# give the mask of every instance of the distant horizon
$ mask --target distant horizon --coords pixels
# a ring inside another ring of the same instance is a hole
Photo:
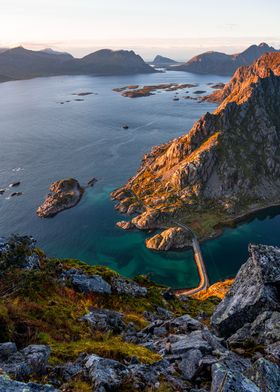
[[[0,41],[0,49],[11,49],[22,46],[26,49],[38,51],[46,49],[52,49],[56,51],[65,52],[69,53],[75,57],[79,58],[91,53],[102,49],[119,50],[132,50],[146,61],[152,61],[157,54],[165,57],[169,57],[179,62],[183,62],[188,60],[194,56],[209,51],[213,51],[222,52],[228,54],[235,54],[243,51],[252,45],[258,45],[264,42],[270,46],[280,50],[280,39],[269,37],[253,37],[255,38],[233,39],[228,39],[227,43],[223,44],[221,43],[219,38],[201,39],[202,44],[197,46],[187,45],[190,38],[169,40],[149,40],[154,43],[151,47],[147,44],[146,48],[138,44],[126,46],[123,40],[123,45],[119,44],[110,46],[102,43],[89,45],[89,43],[85,46],[70,47],[62,43],[50,43],[52,42],[40,43],[24,42],[6,43],[6,45]],[[174,41],[174,46],[170,47],[171,41]],[[211,46],[211,40],[213,43]]]
[[[41,49],[47,47],[51,47],[57,50],[66,51],[77,57],[81,57],[88,53],[103,48],[134,50],[148,62],[157,54],[173,58],[179,61],[185,61],[196,54],[210,50],[225,52],[230,54],[242,51],[251,44],[258,44],[263,41],[275,47],[280,49],[280,33],[279,24],[280,4],[279,0],[267,0],[264,6],[263,0],[235,0],[234,4],[230,5],[223,0],[201,0],[197,2],[182,0],[143,0],[139,2],[133,2],[129,0],[105,0],[101,2],[96,0],[25,0],[1,0],[0,9],[0,46],[9,47],[21,45],[31,49]]]

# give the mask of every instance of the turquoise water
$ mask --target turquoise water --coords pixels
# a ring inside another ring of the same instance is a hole
[[[32,235],[38,240],[38,244],[51,256],[79,258],[91,264],[103,264],[115,269],[128,277],[149,272],[154,280],[175,287],[190,287],[197,284],[198,278],[191,251],[157,253],[146,250],[144,243],[147,234],[140,232],[127,233],[115,227],[117,221],[124,218],[115,211],[109,195],[112,190],[126,182],[136,171],[143,155],[154,145],[162,143],[186,133],[201,115],[214,109],[216,105],[188,100],[173,101],[174,92],[164,92],[145,98],[129,99],[112,92],[112,88],[130,84],[187,83],[198,83],[199,87],[188,91],[209,90],[208,82],[227,81],[222,77],[201,76],[178,72],[168,72],[163,74],[143,75],[123,77],[94,77],[84,76],[44,78],[0,84],[0,188],[7,187],[12,181],[22,181],[17,191],[23,191],[23,196],[9,198],[10,190],[0,197],[0,236],[16,233]],[[279,234],[280,218],[275,210],[234,229],[227,229],[220,238],[204,243],[202,248],[211,282],[234,275],[242,262],[246,260],[248,242],[280,244]],[[58,215],[52,219],[39,219],[34,212],[47,193],[49,185],[56,180],[69,176],[77,178],[83,185],[92,177],[98,178],[96,185],[87,191],[79,205]],[[97,94],[84,97],[84,101],[78,102],[72,94],[91,90]],[[129,130],[122,129],[123,124],[129,124]],[[180,91],[178,96],[186,95],[185,91]]]

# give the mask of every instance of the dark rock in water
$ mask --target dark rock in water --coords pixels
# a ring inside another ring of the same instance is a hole
[[[194,91],[193,94],[197,94],[198,95],[206,93],[206,91],[202,90],[196,90],[198,91]]]
[[[224,299],[217,307],[212,317],[212,324],[216,331],[223,336],[227,337],[235,332],[245,324],[253,322],[257,316],[267,310],[275,311],[280,309],[278,290],[280,279],[280,249],[276,247],[260,245],[249,245],[249,251],[250,257],[246,263],[241,267],[231,288]]]
[[[20,185],[22,183],[19,181],[17,182],[12,183],[8,186],[12,187],[16,187]]]
[[[125,125],[122,126],[123,129],[129,129],[129,126],[125,124]]]
[[[94,93],[92,92],[83,92],[79,93],[74,93],[71,95],[80,96],[84,96],[91,95]]]
[[[24,193],[20,192],[15,192],[11,194],[11,197],[18,196],[20,196]]]
[[[47,196],[44,202],[37,210],[37,215],[40,217],[53,217],[58,213],[66,209],[72,208],[78,204],[83,194],[84,190],[76,179],[72,178],[68,178],[70,179],[65,179],[54,182],[50,187],[50,191],[53,192]]]
[[[81,320],[85,321],[89,324],[90,328],[94,331],[109,332],[119,333],[123,331],[126,327],[123,321],[123,315],[120,313],[112,310],[102,309],[92,309],[91,312],[82,317]]]
[[[130,221],[121,221],[116,223],[116,226],[123,229],[124,230],[131,230],[135,229],[135,228],[134,224]]]
[[[215,84],[211,86],[211,88],[216,89],[221,89],[225,87],[225,84],[221,82],[216,84]]]
[[[179,98],[178,97],[174,97],[173,100],[174,101],[179,101]]]
[[[90,292],[94,293],[111,294],[111,288],[110,284],[105,281],[101,276],[97,275],[89,275],[83,274],[80,270],[76,269],[72,269],[63,272],[61,276],[62,280],[69,279],[73,286],[78,290],[84,293],[90,293]]]
[[[130,373],[127,367],[117,361],[109,359],[102,358],[96,355],[91,355],[86,358],[85,364],[85,368],[88,373],[89,377],[91,381],[95,392],[102,392],[114,390],[118,390],[128,377]]]
[[[278,365],[271,362],[263,358],[258,359],[252,367],[246,371],[247,377],[251,380],[258,386],[260,391],[267,392],[280,392],[280,368]]]
[[[97,181],[97,179],[95,178],[93,178],[89,180],[87,184],[88,186],[93,187],[94,185]]]
[[[126,279],[122,277],[117,277],[112,279],[111,283],[112,285],[112,289],[118,293],[119,294],[123,294],[130,295],[134,297],[145,296],[147,295],[147,289],[146,287],[142,287],[136,283],[131,280]]]
[[[25,383],[16,381],[11,379],[5,375],[0,375],[0,392],[59,392],[59,391],[50,385],[45,385],[34,383]]]
[[[5,193],[5,189],[0,189],[0,195],[4,194]]]

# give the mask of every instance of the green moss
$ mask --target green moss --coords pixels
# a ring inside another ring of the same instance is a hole
[[[101,340],[86,339],[69,342],[50,342],[52,353],[49,361],[53,364],[74,360],[82,353],[93,353],[100,356],[112,358],[118,360],[129,359],[136,356],[142,363],[151,364],[161,359],[161,356],[141,346],[125,342],[119,337],[107,337],[105,334]]]

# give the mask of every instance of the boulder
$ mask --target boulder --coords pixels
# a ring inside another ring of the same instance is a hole
[[[51,351],[49,347],[49,346],[44,345],[34,344],[28,346],[24,348],[21,352],[25,359],[26,363],[30,366],[32,373],[37,374],[44,374],[46,371],[47,364]]]
[[[123,229],[124,230],[131,230],[135,229],[135,228],[134,224],[130,221],[121,221],[116,223],[116,226]]]
[[[17,348],[15,343],[11,342],[0,343],[0,361],[4,361],[8,359],[11,356],[17,352]]]
[[[124,277],[115,277],[111,279],[112,289],[118,293],[118,294],[122,294],[129,295],[135,297],[142,297],[147,295],[147,288],[139,285],[135,282],[131,280],[123,278]]]
[[[25,383],[12,380],[6,375],[0,375],[0,392],[60,392],[52,386],[50,385],[45,385],[34,383]]]
[[[224,364],[217,363],[212,366],[212,377],[211,392],[264,392],[257,385],[247,378],[241,373],[239,372],[229,370]]]
[[[175,248],[184,248],[192,245],[192,235],[187,231],[180,227],[172,227],[161,232],[161,233],[154,236],[146,240],[146,247],[150,249],[161,251],[166,251]]]
[[[54,182],[50,187],[51,192],[46,198],[42,205],[38,207],[37,212],[37,216],[46,218],[55,216],[58,213],[62,211],[73,207],[78,204],[83,194],[84,190],[76,179],[72,178],[68,178],[70,179],[65,179]]]
[[[212,325],[218,334],[228,337],[244,326],[244,324],[253,322],[257,316],[267,310],[273,311],[280,309],[278,298],[278,286],[280,282],[280,249],[272,246],[258,245],[249,245],[249,259],[240,269],[233,284],[225,297],[217,307],[212,317]]]
[[[263,358],[258,359],[252,367],[246,371],[246,375],[259,387],[260,391],[271,392],[280,392],[280,367],[276,364],[269,361]]]
[[[247,323],[234,334],[228,338],[227,343],[232,347],[241,345],[245,345],[248,343],[258,345],[268,345],[275,342],[280,341],[280,313],[276,311],[265,311],[258,316],[252,323]]]
[[[61,276],[62,281],[69,280],[72,284],[74,288],[83,293],[94,293],[111,294],[111,288],[110,284],[105,281],[101,276],[97,275],[88,275],[84,274],[81,270],[76,269],[64,270]]]
[[[102,358],[96,355],[89,355],[86,359],[85,364],[85,368],[92,383],[95,392],[103,392],[117,390],[124,384],[130,373],[128,368],[124,365],[117,361],[109,359]]]
[[[95,331],[107,332],[120,333],[126,328],[126,326],[123,320],[123,315],[120,313],[112,310],[102,309],[93,309],[91,312],[82,317],[81,321],[82,320],[87,322],[92,330]]]

